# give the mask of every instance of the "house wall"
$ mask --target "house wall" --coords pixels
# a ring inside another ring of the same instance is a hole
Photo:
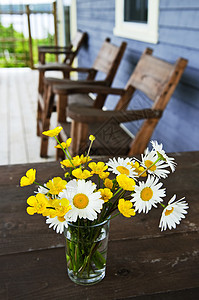
[[[119,37],[113,35],[113,29],[115,25],[115,0],[77,0],[77,27],[82,30],[88,33],[88,45],[80,51],[78,62],[80,66],[92,66],[99,49],[103,41],[106,37],[110,37],[113,43],[119,45],[123,40],[128,43],[126,52],[118,71],[114,81],[113,86],[118,87],[124,87],[140,56],[146,47],[150,47],[154,49],[154,55],[169,62],[174,62],[180,56],[189,60],[188,65],[179,84],[170,101],[165,111],[163,116],[155,130],[152,138],[164,144],[164,148],[167,152],[199,150],[199,0],[160,0],[159,11],[159,40],[157,44],[146,43]],[[129,108],[138,108],[141,106],[149,104],[149,100],[144,98],[138,93],[135,98],[130,103]],[[110,109],[113,109],[116,101],[109,97],[105,105]],[[139,124],[126,124],[131,132],[135,132]]]

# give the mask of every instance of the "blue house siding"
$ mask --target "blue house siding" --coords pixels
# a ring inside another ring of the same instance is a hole
[[[199,0],[160,0],[159,11],[159,39],[157,44],[145,43],[112,35],[115,24],[115,0],[77,0],[77,22],[78,28],[88,33],[88,45],[80,51],[79,62],[79,66],[90,66],[92,65],[104,39],[109,36],[114,44],[119,45],[123,40],[128,43],[126,52],[114,81],[113,86],[120,87],[124,87],[140,56],[146,47],[150,47],[154,49],[154,55],[169,62],[173,62],[179,57],[183,57],[189,60],[188,65],[182,78],[167,107],[162,118],[155,130],[152,138],[164,144],[166,152],[199,150]],[[129,105],[129,109],[142,107],[145,105],[151,106],[150,101],[144,97],[139,93],[137,93]],[[107,99],[106,104],[107,108],[113,109],[117,101],[113,96]],[[132,132],[136,132],[140,123],[134,123],[126,124],[127,128]]]

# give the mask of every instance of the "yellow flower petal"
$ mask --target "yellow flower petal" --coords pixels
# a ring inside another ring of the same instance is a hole
[[[61,145],[59,144],[55,146],[55,148],[62,149],[63,148],[64,149],[69,147],[72,141],[72,138],[68,138],[66,142],[62,142]]]
[[[108,172],[100,172],[99,175],[100,178],[104,180],[105,179],[109,176],[110,173]]]
[[[67,168],[72,167],[73,167],[73,166],[70,160],[68,159],[62,161],[59,163],[63,166]]]
[[[131,178],[127,177],[125,174],[121,174],[117,176],[116,179],[120,187],[125,190],[129,191],[133,191],[135,187],[135,181]]]
[[[34,207],[27,207],[27,213],[30,215],[32,215],[36,213],[36,211]]]
[[[91,159],[89,156],[84,156],[83,153],[80,157],[81,163],[82,164],[86,163],[92,160]]]
[[[78,179],[87,179],[87,178],[92,176],[90,172],[87,170],[83,170],[83,172],[81,168],[78,168],[72,171],[72,175]]]
[[[70,147],[72,140],[72,138],[68,138],[66,142],[66,148]]]
[[[34,183],[36,175],[36,170],[34,169],[30,169],[26,172],[26,176],[23,176],[20,181],[20,186],[22,187],[30,185]]]
[[[105,171],[108,167],[109,166],[106,166],[104,162],[99,162],[96,164],[95,162],[91,162],[90,164],[89,162],[89,167],[90,167],[93,173],[98,174],[99,174]]]
[[[57,136],[63,128],[60,126],[58,127],[57,127],[54,129],[42,132],[42,134],[47,136],[52,137]]]
[[[130,218],[130,217],[135,215],[135,210],[132,208],[133,204],[129,201],[128,200],[126,201],[123,199],[119,199],[118,208],[118,209],[123,216]]]
[[[27,200],[27,204],[31,206],[33,206],[35,203],[35,196],[30,196]]]
[[[63,179],[59,177],[54,177],[53,179],[48,181],[46,185],[47,188],[49,188],[49,193],[55,195],[59,194],[66,186],[67,182],[65,180],[61,180]]]
[[[53,148],[63,149],[61,148],[65,149],[66,147],[66,143],[64,142],[62,142],[60,146],[60,144],[58,144]],[[62,148],[61,146],[62,144]]]
[[[112,180],[111,180],[107,178],[106,178],[104,182],[105,187],[110,188],[108,189],[112,189],[113,185],[113,184]]]
[[[113,194],[110,190],[109,188],[103,188],[105,189],[101,189],[97,190],[101,193],[101,199],[105,200],[103,201],[106,202],[110,200],[112,198]]]
[[[61,201],[61,205],[64,206],[69,206],[70,204],[69,200],[65,198],[62,198]]]
[[[22,187],[30,185],[30,180],[25,176],[23,176],[20,181],[20,186]]]

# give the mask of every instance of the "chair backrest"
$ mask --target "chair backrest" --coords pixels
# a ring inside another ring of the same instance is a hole
[[[92,67],[96,72],[95,77],[98,71],[100,71],[106,74],[105,80],[108,86],[110,86],[113,80],[119,66],[120,62],[122,58],[127,45],[127,43],[123,41],[119,47],[115,45],[110,42],[110,38],[106,38],[96,58]]]
[[[72,65],[73,62],[75,57],[85,41],[87,37],[87,33],[86,32],[82,32],[78,30],[75,35],[71,42],[71,43],[70,47],[72,51],[71,53],[66,55],[64,60],[63,62],[69,65]]]
[[[152,100],[152,105],[151,110],[158,110],[163,112],[167,105],[183,73],[188,61],[184,58],[180,58],[173,64],[152,56],[152,49],[147,48],[142,55],[135,68],[125,88],[126,92],[124,94],[120,99],[115,109],[116,110],[125,110],[127,107],[136,89],[144,93],[148,98]],[[133,155],[143,153],[159,120],[158,118],[147,118],[147,115],[140,129],[136,135],[133,141],[129,155]]]
[[[106,38],[96,58],[92,67],[93,68],[93,72],[88,75],[87,80],[93,80],[95,79],[98,72],[101,72],[105,74],[104,83],[105,85],[110,86],[112,83],[117,71],[126,48],[127,44],[126,42],[122,42],[120,46],[115,45],[110,42],[110,38]],[[105,95],[99,94],[98,94],[95,100],[94,105],[95,108],[102,108],[104,104],[106,97]]]
[[[180,58],[173,64],[152,56],[153,50],[149,48],[147,48],[142,55],[137,64],[125,88],[126,92],[120,99],[115,109],[118,110],[125,110],[129,103],[136,89],[144,93],[153,103],[152,108],[155,109],[164,110],[181,77],[183,73],[188,61],[184,58]]]

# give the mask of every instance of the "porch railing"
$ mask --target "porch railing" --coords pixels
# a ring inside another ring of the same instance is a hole
[[[33,69],[35,64],[38,62],[38,53],[37,49],[39,45],[57,45],[57,18],[56,1],[50,4],[36,5],[0,5],[0,67],[8,67],[27,66]],[[16,18],[20,19],[23,28],[20,32],[17,28]],[[45,20],[48,28],[43,29],[37,23],[39,19],[41,24]],[[4,22],[7,17],[7,25],[4,26]]]

